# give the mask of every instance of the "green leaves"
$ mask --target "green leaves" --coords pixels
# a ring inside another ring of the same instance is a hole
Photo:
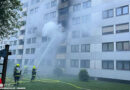
[[[21,21],[19,20],[21,16],[20,14],[22,10],[22,5],[20,1],[18,0],[0,0],[0,39],[5,38],[3,37],[8,37],[8,36],[13,34],[17,31],[14,31],[18,29],[23,25],[21,25]]]

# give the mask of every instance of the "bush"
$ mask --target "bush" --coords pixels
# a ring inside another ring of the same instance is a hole
[[[58,68],[58,67],[54,69],[54,76],[55,74],[58,78],[59,77],[63,75],[63,69],[62,68]]]
[[[83,69],[81,71],[80,69],[79,76],[79,80],[84,81],[88,81],[89,80],[89,76],[87,70]]]

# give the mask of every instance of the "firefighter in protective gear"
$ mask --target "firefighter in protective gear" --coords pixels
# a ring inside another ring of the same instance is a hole
[[[34,65],[32,71],[32,76],[31,81],[35,80],[36,76],[36,67]]]
[[[14,75],[13,73],[14,77],[15,83],[17,86],[19,84],[19,80],[21,75],[20,64],[16,64],[15,68],[14,69]]]

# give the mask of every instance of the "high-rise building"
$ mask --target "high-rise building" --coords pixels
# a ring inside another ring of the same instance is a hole
[[[22,63],[22,60],[24,49],[25,33],[26,31],[26,22],[27,16],[28,4],[27,0],[21,0],[21,1],[23,4],[23,11],[21,12],[22,18],[20,19],[22,22],[22,27],[21,27],[19,31],[18,29],[18,33],[17,33],[11,37],[3,40],[4,41],[0,41],[1,45],[0,43],[0,49],[3,49],[4,47],[4,45],[9,44],[10,46],[10,50],[12,53],[11,57],[10,55],[9,58],[9,62]]]
[[[23,13],[28,15],[22,20],[27,22],[25,26],[21,27],[20,31],[19,31],[16,39],[10,39],[11,50],[13,54],[10,58],[24,65],[25,64],[34,65],[34,60],[36,56],[36,52],[38,52],[39,47],[42,43],[45,49],[47,45],[50,38],[42,36],[42,29],[45,24],[50,21],[56,22],[62,24],[63,28],[62,32],[66,34],[66,38],[64,42],[59,46],[57,54],[55,60],[55,66],[64,67],[65,73],[75,75],[79,73],[80,69],[87,69],[89,74],[91,77],[102,78],[116,79],[125,80],[130,80],[130,37],[129,25],[130,19],[129,9],[130,1],[128,0],[25,0],[24,5],[25,8]],[[51,65],[51,62],[47,62],[48,66]],[[3,41],[4,45],[7,41]]]

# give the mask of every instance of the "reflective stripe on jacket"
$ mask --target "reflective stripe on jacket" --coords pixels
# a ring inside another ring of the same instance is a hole
[[[32,76],[36,76],[36,69],[32,69]]]
[[[14,72],[14,76],[16,77],[20,77],[21,74],[20,67],[15,67]]]

